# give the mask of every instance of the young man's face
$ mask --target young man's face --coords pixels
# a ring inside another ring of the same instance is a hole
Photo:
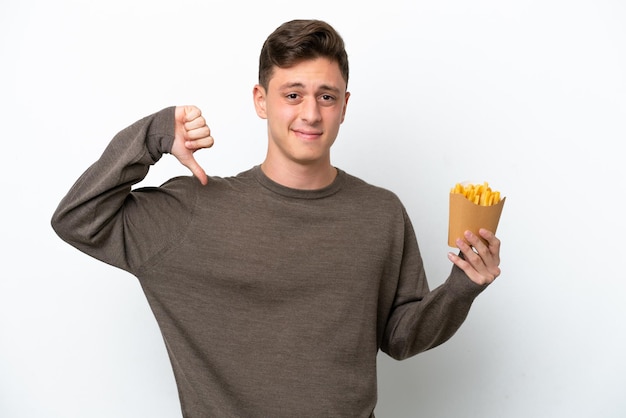
[[[268,121],[268,130],[269,142],[267,159],[272,163],[285,164],[318,165],[322,167],[330,165],[330,149],[338,134],[339,128],[344,119],[349,94],[346,90],[346,83],[341,74],[338,64],[325,58],[304,61],[290,68],[275,68],[266,91],[260,84],[254,87],[254,100],[257,114]]]

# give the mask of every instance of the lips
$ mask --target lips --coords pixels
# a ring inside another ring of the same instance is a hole
[[[318,138],[322,135],[321,131],[314,130],[294,129],[294,133],[299,137],[306,140],[314,140]]]

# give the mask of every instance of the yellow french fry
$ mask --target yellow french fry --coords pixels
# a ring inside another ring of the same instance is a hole
[[[500,202],[500,192],[492,189],[487,181],[485,181],[481,184],[466,184],[456,183],[454,187],[451,189],[451,193],[460,194],[475,204],[483,206],[491,206]]]
[[[491,195],[491,193],[489,189],[487,188],[481,193],[479,203],[482,206],[488,206],[488,202]]]

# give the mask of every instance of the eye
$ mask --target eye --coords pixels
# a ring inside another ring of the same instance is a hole
[[[335,104],[336,100],[335,96],[328,94],[321,94],[318,99],[321,105],[326,106],[331,106]]]
[[[298,98],[298,94],[296,93],[290,93],[286,95],[286,98],[290,100],[296,100]]]

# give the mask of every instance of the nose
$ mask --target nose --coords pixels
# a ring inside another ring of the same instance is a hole
[[[301,105],[300,118],[304,121],[310,124],[315,123],[321,120],[320,106],[315,98],[308,98],[303,101]]]

